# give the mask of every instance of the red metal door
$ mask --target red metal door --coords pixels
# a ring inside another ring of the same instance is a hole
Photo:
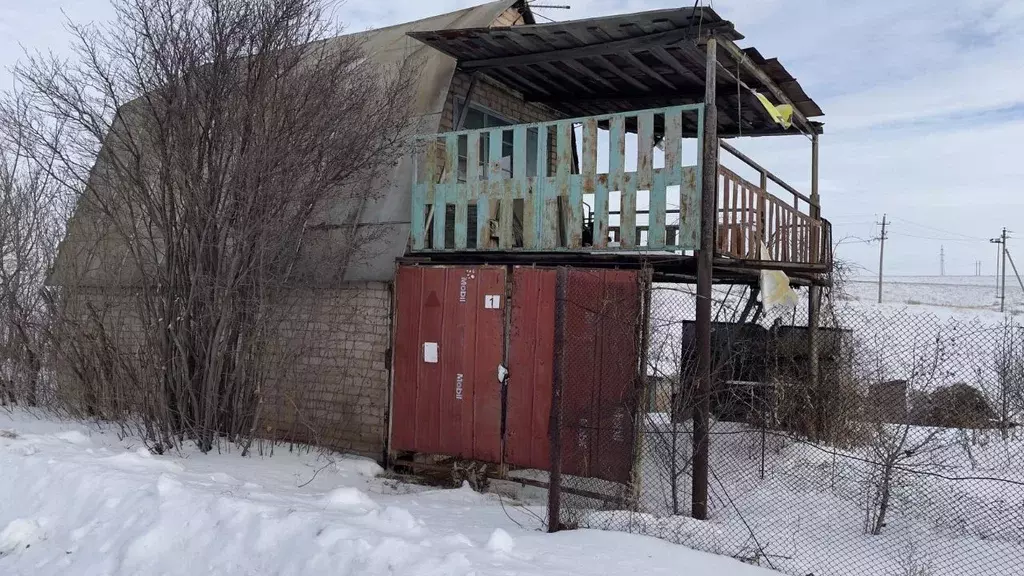
[[[611,270],[571,270],[568,274],[567,298],[565,314],[564,349],[565,374],[561,396],[561,460],[563,473],[624,483],[630,483],[634,445],[634,420],[638,403],[639,329],[641,322],[641,287],[638,272]]]
[[[481,461],[501,462],[501,390],[497,370],[503,359],[506,272],[502,267],[403,267],[399,268],[396,281],[396,325],[391,447],[395,450],[448,455]]]
[[[506,397],[506,417],[505,458],[507,463],[515,466],[545,470],[550,468],[550,453],[549,424],[552,396],[556,278],[556,270],[527,267],[515,267],[513,274],[513,294],[512,298],[509,365],[510,371]]]
[[[567,300],[565,304],[564,376],[562,394],[561,460],[563,473],[626,483],[631,480],[634,431],[633,422],[637,407],[637,379],[639,367],[639,328],[641,324],[642,292],[638,273],[634,271],[572,269],[567,272]],[[546,470],[550,468],[549,437],[555,343],[556,270],[516,267],[513,276],[513,291],[505,446],[505,461],[512,465]]]

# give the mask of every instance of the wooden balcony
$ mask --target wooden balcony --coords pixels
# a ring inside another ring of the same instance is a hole
[[[743,178],[720,162],[719,169],[717,207],[716,256],[742,260],[762,262],[768,261],[811,267],[828,267],[831,263],[831,229],[829,223],[820,217],[820,206],[727,143],[721,142],[722,150],[758,173],[760,182],[755,184]],[[771,182],[792,198],[790,204],[766,190]]]
[[[674,255],[689,256],[697,248],[700,235],[700,159],[703,105],[684,106],[431,135],[418,138],[412,197],[411,253],[544,253]],[[808,199],[723,141],[723,151],[732,151],[762,177],[757,185],[720,164],[717,204],[716,257],[754,264],[770,260],[776,265],[793,265],[813,269],[826,266],[831,260],[828,225]],[[789,204],[765,189],[774,181],[795,199]]]

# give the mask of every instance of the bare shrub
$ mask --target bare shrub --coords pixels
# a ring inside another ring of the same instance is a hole
[[[902,422],[893,422],[876,412],[868,411],[864,416],[868,436],[867,449],[867,472],[864,526],[867,533],[878,536],[887,524],[895,500],[908,495],[914,490],[913,483],[919,473],[935,469],[940,464],[933,459],[945,449],[943,430],[936,428],[928,428],[911,425],[909,416]],[[920,393],[932,389],[941,378],[940,373],[946,353],[944,340],[941,331],[933,341],[917,341],[911,346],[912,366],[906,382],[907,390]],[[874,358],[875,366],[874,381],[890,381],[886,364],[879,358]]]
[[[10,111],[0,119],[0,405],[20,404],[34,406],[47,399],[45,366],[49,318],[43,291],[46,276],[54,258],[63,214],[58,196],[58,187],[48,173],[46,165],[34,162],[29,158],[27,138],[18,121],[26,112],[26,102],[14,99],[10,104]],[[51,162],[53,157],[45,157],[44,161]]]
[[[368,57],[357,40],[334,38],[321,0],[113,0],[115,21],[107,26],[69,26],[76,39],[75,56],[69,63],[47,56],[32,56],[14,71],[36,115],[21,125],[31,139],[34,159],[56,158],[48,172],[79,199],[69,238],[59,257],[61,290],[53,307],[71,316],[63,319],[60,350],[77,375],[86,411],[100,411],[104,417],[136,418],[154,446],[175,446],[187,437],[209,451],[220,436],[240,441],[258,434],[262,398],[291,351],[281,351],[277,328],[290,316],[284,295],[296,287],[337,280],[356,244],[373,241],[356,230],[361,209],[384,187],[407,141],[409,68],[387,69]],[[100,286],[131,304],[105,316],[95,309],[96,294],[87,286]],[[142,329],[128,336],[119,324],[135,321]]]

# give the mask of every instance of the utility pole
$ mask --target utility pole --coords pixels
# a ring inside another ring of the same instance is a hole
[[[1008,230],[1004,227],[999,237],[990,239],[990,242],[998,245],[999,253],[997,260],[997,296],[1000,300],[1000,312],[1005,312],[1005,304],[1006,256],[1007,252],[1006,248],[1007,234]]]
[[[940,245],[940,277],[945,275],[944,252],[944,245]]]
[[[999,298],[999,276],[1000,268],[1001,252],[1002,252],[999,239],[998,238],[994,239],[990,239],[990,242],[997,244],[997,255],[995,276],[996,294],[996,298]]]
[[[884,247],[887,236],[886,231],[887,223],[886,216],[884,213],[881,224],[880,245],[878,280],[878,303],[882,304],[883,269],[884,261]]]
[[[1001,283],[1001,296],[1000,311],[1005,312],[1006,286],[1006,261],[1007,249],[1006,245],[1007,237],[1007,230],[1004,226],[1002,230],[1001,240],[1002,252]]]

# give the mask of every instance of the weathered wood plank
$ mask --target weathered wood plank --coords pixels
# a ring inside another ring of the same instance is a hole
[[[480,147],[480,132],[472,132],[467,135],[467,159],[466,178],[469,204],[475,204],[478,208],[476,215],[476,221],[471,223],[467,222],[467,232],[469,226],[474,226],[477,231],[476,242],[470,249],[478,249],[482,247],[479,231],[482,227],[482,222],[486,220],[486,213],[481,220],[482,213],[479,209],[481,192]]]
[[[432,228],[432,246],[434,250],[443,250],[446,218],[446,185],[438,180],[446,180],[447,166],[438,164],[445,162],[447,158],[447,152],[446,147],[441,149],[444,153],[439,155],[436,150],[431,156],[435,161],[435,168],[430,177],[430,189],[428,193],[433,208],[432,213],[433,217]]]
[[[733,182],[732,193],[732,233],[733,237],[732,246],[732,252],[738,258],[743,258],[742,241],[743,213],[739,211],[739,192],[743,185],[742,180],[737,180]]]
[[[700,192],[698,187],[700,167],[696,166],[688,166],[682,169],[682,183],[680,187],[680,228],[678,244],[681,250],[693,250],[697,248],[700,234]]]
[[[481,202],[478,202],[478,215],[482,210],[486,217],[478,237],[482,239],[481,249],[490,249],[495,247],[492,235],[492,222],[497,216],[500,209],[500,200],[503,189],[502,181],[505,177],[501,168],[502,134],[502,129],[488,130],[488,169],[487,192],[486,197],[481,197]]]
[[[654,138],[654,130],[655,116],[653,111],[638,113],[638,160],[637,171],[639,188],[648,191],[648,200],[649,206],[647,247],[653,249],[663,249],[665,245],[666,195],[664,176],[664,172],[660,171],[655,175],[653,168]]]
[[[721,180],[721,188],[717,191],[719,196],[718,211],[718,218],[717,251],[725,255],[730,255],[728,238],[730,225],[729,218],[730,211],[729,200],[729,188],[731,180],[727,174],[722,174]]]
[[[501,250],[507,250],[513,248],[513,217],[512,182],[501,165],[504,151],[503,146],[505,128],[492,131],[490,146],[490,153],[492,165],[497,167],[498,177],[492,185],[492,201],[497,201],[498,211],[496,215],[498,231],[498,243],[497,247]]]
[[[526,126],[518,125],[513,130],[513,154],[512,158],[514,198],[523,200],[522,204],[523,210],[521,226],[525,228],[530,220],[529,214],[532,210],[532,203],[525,201],[529,195],[529,186],[527,168],[527,160],[529,152],[527,148],[527,130]],[[527,247],[527,243],[532,243],[532,239],[528,237],[524,228],[522,234],[523,248]],[[513,242],[515,241],[513,230]]]
[[[448,171],[448,194],[449,202],[454,202],[455,206],[453,227],[454,237],[454,250],[465,250],[467,246],[468,192],[468,185],[459,185],[459,167],[458,162],[459,140],[464,137],[452,134],[446,136],[446,165],[450,167]]]
[[[573,125],[571,121],[563,121],[558,124],[557,141],[557,156],[559,163],[557,176],[559,195],[563,197],[565,236],[565,247],[571,249],[579,249],[582,244],[583,209],[582,204],[582,183],[581,178],[572,176],[572,169],[575,150],[573,146]]]
[[[598,137],[598,124],[596,119],[591,118],[584,121],[582,129],[581,147],[582,151],[581,158],[582,194],[587,195],[594,195],[595,199],[591,222],[593,226],[592,233],[592,244],[597,238],[597,190],[598,186],[597,165]],[[607,213],[607,193],[605,189],[604,206],[602,207]],[[605,215],[605,227],[607,220],[607,215]]]
[[[548,192],[547,185],[549,154],[548,142],[549,138],[549,131],[547,125],[538,127],[537,153],[537,176],[534,183],[532,203],[533,207],[533,217],[531,227],[531,234],[534,239],[533,246],[538,249],[545,246],[546,207],[547,203],[546,199]]]
[[[673,199],[679,211],[679,226],[684,226],[682,207],[684,203],[682,180],[681,153],[682,113],[679,109],[672,108],[665,112],[665,132],[663,142],[665,158],[664,170],[666,173],[664,181],[665,186],[679,186],[679,196]],[[679,245],[679,235],[675,234],[675,238],[669,238],[666,231],[666,243],[674,248]]]
[[[636,245],[636,222],[637,200],[638,181],[634,174],[626,174],[624,178],[621,195],[620,226],[622,237],[620,242],[622,247],[626,249],[633,249]]]
[[[616,116],[609,121],[609,191],[619,192],[619,220],[617,228],[616,240],[621,244],[622,234],[623,191],[625,187],[624,169],[625,157],[625,116]]]

